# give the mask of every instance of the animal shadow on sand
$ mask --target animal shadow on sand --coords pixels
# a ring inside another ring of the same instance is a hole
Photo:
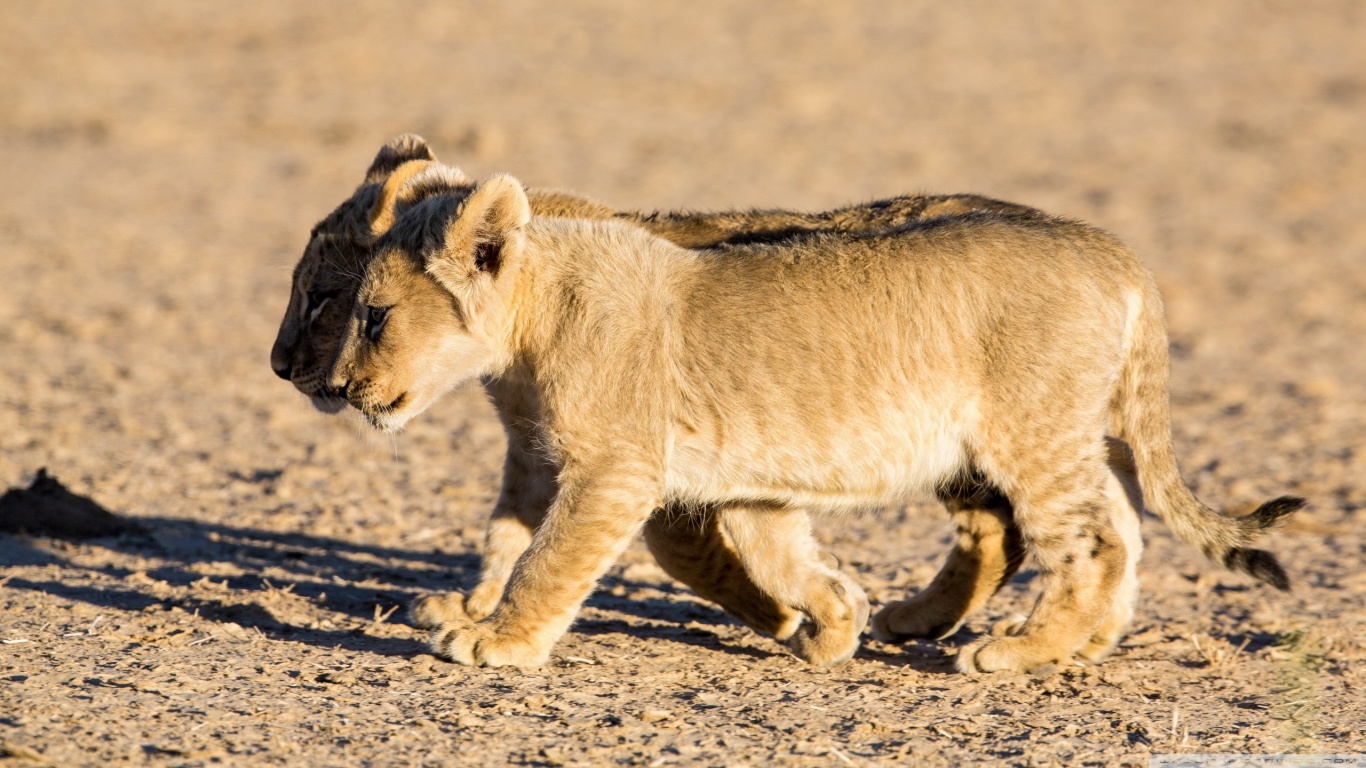
[[[414,630],[411,638],[379,637],[362,628],[338,629],[318,620],[320,613],[336,612],[358,619],[378,619],[381,610],[407,605],[418,593],[470,589],[478,579],[479,557],[475,552],[443,553],[364,544],[301,533],[281,532],[166,517],[123,517],[88,496],[74,493],[42,468],[28,488],[11,488],[0,497],[0,562],[16,565],[61,565],[61,573],[54,580],[36,580],[10,575],[5,587],[37,591],[115,611],[134,613],[150,609],[177,607],[214,622],[231,623],[273,639],[382,655],[412,657],[429,652],[423,633]],[[710,624],[723,631],[739,624],[718,609],[686,597],[682,586],[609,577],[602,586],[625,589],[597,591],[586,604],[591,610],[571,630],[582,635],[630,635],[759,659],[782,654],[770,640],[737,644],[706,628]],[[913,666],[927,672],[948,673],[953,666],[938,648],[910,646],[892,654],[862,648],[859,658]],[[140,573],[122,565],[84,566],[63,557],[62,552],[94,547],[125,555],[146,569]],[[261,602],[276,592],[308,599],[322,610],[270,610]],[[217,565],[235,575],[211,576]],[[407,621],[405,610],[394,611],[394,621]],[[666,596],[640,596],[642,590]]]

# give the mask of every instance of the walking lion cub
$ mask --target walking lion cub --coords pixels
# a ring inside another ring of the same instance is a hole
[[[271,353],[271,368],[310,398],[317,409],[334,414],[347,404],[340,394],[326,386],[326,372],[338,349],[372,246],[406,209],[430,195],[471,194],[476,184],[456,168],[438,163],[432,149],[418,136],[405,133],[382,146],[355,191],[312,229],[308,245],[294,271],[289,304]],[[813,213],[776,209],[647,213],[617,210],[586,198],[557,191],[527,190],[533,216],[628,220],[677,244],[694,248],[773,241],[812,231],[869,232],[903,226],[914,221],[983,210],[1022,214],[1037,213],[1032,208],[971,194],[907,195]],[[478,582],[468,594],[442,593],[421,596],[412,603],[412,618],[419,627],[436,628],[458,616],[479,620],[494,612],[516,561],[527,548],[556,495],[558,470],[538,448],[539,403],[534,389],[505,378],[488,378],[482,383],[506,430],[507,444],[502,487],[489,519]],[[874,634],[884,640],[949,636],[1015,573],[1024,555],[1009,503],[1001,494],[961,483],[937,489],[959,534],[939,574],[913,597],[888,606],[874,617]],[[661,507],[646,524],[643,537],[660,566],[671,576],[756,630],[788,642],[803,616],[759,589],[738,557],[729,533],[709,507]],[[1126,448],[1117,445],[1112,453],[1114,500],[1112,513],[1126,543],[1128,562],[1125,579],[1104,628],[1079,655],[1094,660],[1105,654],[1122,635],[1138,595],[1136,567],[1142,550],[1138,514],[1141,505]],[[794,514],[788,523],[800,537],[807,518]]]
[[[539,406],[538,436],[557,472],[558,493],[492,614],[478,622],[456,615],[433,632],[436,652],[465,664],[532,666],[544,663],[595,583],[659,506],[713,509],[756,586],[809,619],[789,640],[795,654],[815,664],[836,664],[854,653],[869,609],[861,589],[819,556],[800,508],[855,509],[897,503],[912,493],[958,486],[1003,496],[1013,509],[1023,548],[1039,569],[1043,591],[1029,618],[1010,635],[980,639],[958,653],[962,671],[1026,670],[1070,659],[1102,630],[1126,571],[1125,544],[1111,517],[1110,436],[1128,443],[1147,506],[1209,557],[1281,588],[1288,582],[1274,556],[1246,545],[1304,501],[1282,496],[1240,521],[1218,515],[1198,502],[1180,480],[1171,443],[1167,393],[1167,343],[1158,294],[1149,272],[1113,237],[1083,224],[1036,214],[972,213],[935,219],[874,235],[809,234],[765,244],[689,251],[624,222],[532,218],[525,190],[514,178],[496,175],[470,193],[429,196],[406,211],[376,244],[327,383],[382,430],[398,430],[450,388],[478,377],[513,382],[535,393]]]

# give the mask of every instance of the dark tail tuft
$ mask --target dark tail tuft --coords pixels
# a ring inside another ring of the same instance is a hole
[[[1282,496],[1267,502],[1258,507],[1247,519],[1253,524],[1257,530],[1265,530],[1276,525],[1285,517],[1305,506],[1307,501],[1303,498],[1290,496]]]
[[[1289,591],[1290,587],[1288,576],[1273,554],[1263,550],[1244,548],[1235,548],[1228,551],[1224,558],[1224,565],[1229,569],[1245,573],[1282,591]],[[1258,512],[1272,505],[1282,499],[1278,499],[1263,506]],[[1293,500],[1302,504],[1303,500]]]
[[[1229,549],[1223,559],[1224,565],[1229,569],[1245,573],[1282,591],[1289,591],[1289,578],[1272,553],[1263,550],[1240,547]],[[1264,503],[1250,515],[1240,520],[1241,525],[1247,536],[1246,541],[1250,541],[1264,531],[1280,523],[1284,518],[1305,506],[1306,500],[1298,497],[1282,496]]]

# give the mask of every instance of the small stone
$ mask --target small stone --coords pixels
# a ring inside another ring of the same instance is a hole
[[[325,672],[318,674],[315,681],[327,684],[349,686],[355,684],[358,678],[357,674],[353,671],[342,671],[338,672]]]

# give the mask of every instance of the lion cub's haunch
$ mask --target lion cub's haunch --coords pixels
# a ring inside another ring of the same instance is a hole
[[[962,484],[999,491],[1011,504],[1023,545],[1042,575],[1040,600],[1015,635],[979,640],[958,655],[964,671],[1021,670],[1070,659],[1104,622],[1125,571],[1125,546],[1111,518],[1107,436],[1129,443],[1146,505],[1212,558],[1281,587],[1286,577],[1273,557],[1246,544],[1302,501],[1278,498],[1242,521],[1223,517],[1200,504],[1180,481],[1171,445],[1167,396],[1167,342],[1154,280],[1111,236],[1082,224],[1038,215],[964,214],[871,236],[818,234],[767,245],[690,252],[628,224],[532,218],[520,183],[500,175],[467,196],[433,196],[410,208],[378,243],[328,382],[380,429],[397,430],[452,386],[477,377],[496,377],[529,387],[540,399],[540,436],[558,470],[558,494],[492,615],[478,623],[455,618],[435,632],[436,652],[462,663],[525,666],[543,663],[596,581],[660,504],[673,503],[715,508],[757,586],[810,618],[790,641],[796,654],[816,664],[832,664],[853,654],[868,606],[859,588],[819,559],[793,520],[800,506],[849,509],[896,503],[914,492]]]

